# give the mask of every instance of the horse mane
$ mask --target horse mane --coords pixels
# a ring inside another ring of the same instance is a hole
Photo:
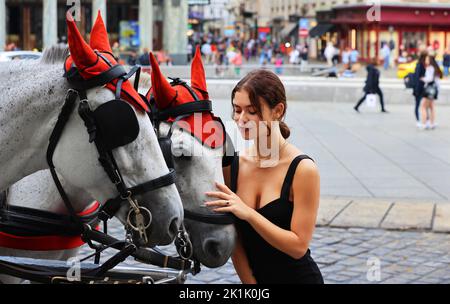
[[[69,55],[69,50],[67,46],[68,45],[56,44],[45,49],[43,55],[41,59],[41,63],[46,64],[52,64],[63,63]]]

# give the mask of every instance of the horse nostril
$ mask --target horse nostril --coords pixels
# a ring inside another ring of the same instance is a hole
[[[204,244],[204,249],[206,254],[213,257],[217,257],[220,256],[220,244],[218,241],[209,239],[211,240],[206,240]]]
[[[174,218],[171,222],[169,226],[169,233],[171,237],[175,237],[177,234],[179,230],[179,220],[178,218]]]

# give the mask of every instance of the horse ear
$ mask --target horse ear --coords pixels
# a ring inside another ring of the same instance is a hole
[[[192,62],[191,69],[191,86],[202,91],[202,94],[205,99],[209,98],[207,91],[206,78],[204,67],[201,56],[200,48],[201,47],[197,46],[195,55]]]
[[[97,60],[97,55],[85,41],[78,30],[75,22],[72,16],[68,12],[67,16],[66,21],[68,28],[68,43],[71,56],[74,62],[78,69],[83,69],[91,66],[95,64]]]
[[[97,50],[101,52],[107,52],[112,54],[112,51],[109,40],[108,35],[100,10],[99,9],[97,18],[91,32],[90,45],[93,50]]]
[[[156,104],[160,109],[167,109],[177,96],[177,92],[170,84],[167,80],[162,73],[156,60],[153,54],[154,53],[150,53],[150,61],[152,70],[151,73],[152,87],[152,91]]]

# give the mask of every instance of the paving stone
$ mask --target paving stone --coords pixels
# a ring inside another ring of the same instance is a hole
[[[418,267],[414,267],[412,273],[416,274],[420,276],[424,276],[432,272],[435,268],[426,266],[416,266]]]
[[[436,208],[436,214],[435,214],[433,230],[436,232],[450,232],[450,204],[438,204]]]
[[[383,218],[384,218],[392,203],[388,201],[355,201],[349,206],[332,221],[330,225],[333,227],[355,227],[378,228]],[[349,230],[356,233],[363,233],[364,230]]]
[[[322,271],[326,282],[332,284],[376,284],[380,282],[368,282],[367,273],[370,268],[367,264],[369,258],[379,258],[381,263],[381,284],[407,284],[411,283],[418,284],[450,283],[450,252],[449,247],[450,235],[439,233],[430,233],[395,231],[386,231],[379,229],[332,229],[328,227],[321,227],[317,229],[320,237],[318,241],[324,240],[321,247],[313,248],[312,255]],[[208,269],[203,267],[201,273],[194,277],[189,274],[187,284],[210,284],[219,282],[225,284],[241,284],[230,261],[226,265],[218,269]],[[147,267],[131,259],[127,259],[125,265]],[[101,260],[105,260],[116,252],[112,250],[108,250]],[[84,246],[80,255],[91,253],[91,250]],[[164,251],[173,251],[173,246],[165,246]],[[122,227],[118,226],[114,231],[123,232]],[[360,240],[359,245],[355,240]]]
[[[379,257],[381,257],[381,258],[391,253],[392,251],[392,249],[384,247],[376,247],[378,248],[369,251],[368,254]]]
[[[358,265],[359,266],[364,265],[364,267],[367,263],[367,261],[366,259],[362,259],[358,257],[359,258],[354,257],[350,257],[350,258],[340,260],[337,265],[350,266],[354,266]]]
[[[350,238],[348,239],[344,239],[343,244],[348,245],[354,246],[359,245],[365,241],[360,239],[354,238]]]
[[[328,245],[338,244],[338,243],[342,242],[343,239],[339,237],[326,237],[316,241],[316,243],[320,243]]]
[[[317,224],[320,226],[325,226],[329,225],[334,218],[350,203],[350,200],[340,199],[335,200],[327,199],[322,199],[320,203],[320,206],[317,219]]]
[[[404,230],[412,228],[419,229],[431,229],[432,217],[434,208],[434,204],[430,203],[421,203],[413,204],[405,202],[397,202],[390,211],[381,225],[382,228],[389,229],[399,229]]]
[[[354,247],[349,247],[343,250],[339,251],[339,253],[350,256],[354,256],[359,255],[368,251],[368,250],[364,248]]]
[[[332,265],[326,265],[320,268],[322,272],[335,273],[342,271],[346,268],[344,265],[340,265],[334,264]]]

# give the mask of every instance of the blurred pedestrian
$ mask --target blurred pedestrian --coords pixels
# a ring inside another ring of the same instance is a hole
[[[390,48],[388,43],[384,43],[383,47],[381,51],[382,56],[384,60],[384,70],[388,70],[390,66],[390,60],[391,52],[391,48]]]
[[[121,58],[120,57],[120,45],[118,41],[117,41],[115,42],[114,42],[112,46],[113,56],[117,59]]]
[[[301,70],[303,72],[307,71],[306,70],[308,65],[309,53],[309,48],[307,44],[306,43],[301,46],[300,56]]]
[[[294,65],[299,63],[300,54],[299,47],[297,47],[291,51],[289,55],[289,63]]]
[[[415,69],[414,78],[414,83],[413,94],[415,97],[415,114],[417,125],[417,127],[421,128],[420,108],[423,97],[425,84],[422,80],[425,75],[426,69],[425,64],[425,60],[428,55],[427,51],[421,51],[419,59]]]
[[[364,95],[358,103],[354,108],[355,111],[359,113],[359,108],[366,99],[369,94],[375,94],[379,95],[382,113],[388,113],[385,108],[384,99],[383,94],[379,85],[380,75],[380,71],[376,67],[377,63],[377,59],[373,58],[370,63],[367,67],[367,73],[368,71],[367,77],[366,84],[364,88]]]
[[[423,96],[422,105],[421,104],[422,120],[419,129],[435,129],[437,125],[435,121],[436,119],[435,101],[438,99],[439,93],[439,81],[443,76],[442,72],[434,57],[428,55],[425,60],[425,76],[421,80],[425,85]],[[427,121],[428,113],[429,115],[429,121]]]
[[[334,58],[336,51],[334,45],[331,43],[333,42],[329,42],[328,41],[327,46],[324,51],[324,57],[326,58],[327,62],[327,63],[330,67],[333,66],[334,66],[333,58]]]
[[[353,73],[357,73],[361,67],[360,63],[359,62],[359,57],[360,55],[358,51],[359,50],[353,49],[350,54],[350,68]]]
[[[134,66],[138,64],[138,55],[136,51],[136,50],[131,49],[133,50],[130,50],[129,55],[127,60],[127,64],[130,66]]]
[[[148,48],[144,48],[143,51],[142,55],[139,58],[138,63],[142,66],[150,66],[150,52]]]
[[[239,77],[241,72],[242,62],[243,64],[243,58],[242,53],[240,49],[236,49],[236,51],[234,57],[229,61],[234,65],[235,75]]]
[[[202,45],[201,49],[201,53],[204,55],[205,59],[205,64],[209,64],[211,62],[212,56],[212,50],[211,45],[208,41]]]
[[[283,63],[284,65],[283,59],[283,55],[280,53],[278,53],[275,57],[275,70],[277,75],[282,75],[283,73]]]
[[[449,76],[450,62],[450,50],[448,49],[447,49],[444,54],[443,59],[444,72],[444,76],[447,77]]]

